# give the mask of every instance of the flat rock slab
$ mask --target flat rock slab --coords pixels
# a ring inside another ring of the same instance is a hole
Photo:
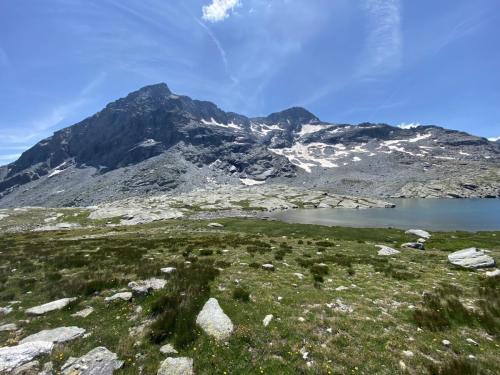
[[[80,317],[85,318],[89,316],[89,315],[93,313],[94,309],[92,307],[88,307],[86,308],[71,315],[71,316],[76,317]]]
[[[54,301],[38,306],[33,307],[26,310],[26,313],[30,315],[42,315],[48,312],[62,309],[68,305],[72,302],[76,300],[76,298],[65,298]]]
[[[43,341],[54,343],[62,343],[73,340],[80,337],[84,335],[85,329],[80,328],[72,326],[73,327],[60,327],[53,329],[47,330],[43,330],[35,334],[28,336],[19,342],[22,344],[30,342]]]
[[[225,225],[215,222],[211,222],[213,223],[209,223],[207,226],[211,228],[223,228],[224,226]]]
[[[0,315],[6,315],[12,312],[13,310],[13,308],[11,307],[0,307]]]
[[[229,338],[234,328],[233,324],[228,316],[224,312],[215,298],[210,298],[205,304],[202,310],[197,317],[196,322],[204,331],[204,332],[218,340],[224,340]]]
[[[160,349],[160,352],[165,355],[172,354],[176,354],[179,352],[170,344],[165,344],[167,345],[163,345]]]
[[[176,268],[174,267],[167,267],[163,268],[160,268],[161,272],[168,274],[172,273],[176,271]]]
[[[449,262],[455,265],[466,268],[471,268],[475,269],[480,268],[495,267],[495,260],[491,256],[487,255],[485,251],[477,248],[468,248],[449,254],[448,257]]]
[[[118,360],[117,355],[104,347],[96,347],[80,358],[73,358],[68,360],[61,368],[63,375],[112,375],[114,371],[121,368],[123,364],[123,361]]]
[[[181,357],[175,358],[169,357],[164,360],[161,365],[156,375],[194,375],[193,364],[193,359],[186,357]]]
[[[33,342],[23,343],[16,346],[6,347],[0,348],[0,373],[10,373],[12,372],[21,366],[31,361],[41,355],[50,354],[55,344],[45,341],[35,341]]]
[[[10,331],[14,331],[17,330],[17,325],[12,323],[8,324],[5,324],[0,326],[0,332]]]
[[[374,245],[380,249],[377,254],[381,256],[388,256],[395,255],[400,253],[401,252],[393,248],[383,245]]]
[[[120,292],[122,293],[117,293],[109,297],[106,297],[105,300],[107,302],[111,302],[117,300],[129,301],[132,297],[132,293],[130,292]]]
[[[428,232],[424,230],[418,229],[411,229],[406,231],[405,230],[405,234],[411,234],[422,238],[429,239],[431,236],[432,235]]]
[[[167,281],[163,279],[153,278],[149,278],[151,279],[137,281],[133,281],[128,284],[128,287],[134,292],[138,294],[147,294],[154,290],[158,290],[163,288],[166,285]]]

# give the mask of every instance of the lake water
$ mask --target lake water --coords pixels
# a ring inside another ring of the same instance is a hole
[[[270,217],[283,221],[293,223],[316,224],[332,226],[365,227],[390,227],[404,229],[416,228],[445,231],[456,230],[470,231],[493,230],[500,230],[500,199],[391,199],[390,201],[396,204],[396,208],[348,209],[301,209],[289,210],[275,213]]]

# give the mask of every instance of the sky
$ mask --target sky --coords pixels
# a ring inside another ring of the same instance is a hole
[[[434,124],[486,137],[500,137],[500,0],[144,0],[0,0],[0,165],[16,160],[22,152],[59,129],[76,123],[100,110],[108,103],[146,85],[165,81],[173,92],[216,103],[222,109],[250,116],[262,116],[294,106],[303,106],[325,121],[340,123]]]

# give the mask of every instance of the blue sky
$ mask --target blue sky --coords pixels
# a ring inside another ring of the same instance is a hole
[[[340,123],[378,122],[435,124],[488,137],[500,136],[500,1],[494,0],[141,0],[0,0],[0,165],[16,159],[21,152],[58,129],[77,122],[101,109],[105,104],[147,84],[166,82],[174,92],[216,102],[222,109],[252,116],[264,115],[295,105],[305,106],[323,120]]]

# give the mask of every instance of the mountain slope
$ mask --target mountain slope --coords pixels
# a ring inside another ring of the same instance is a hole
[[[39,205],[88,205],[135,195],[151,194],[169,190],[185,191],[213,184],[259,184],[276,182],[327,189],[343,193],[377,196],[498,196],[500,155],[498,144],[483,138],[435,126],[423,126],[407,129],[381,124],[340,125],[323,122],[305,109],[295,107],[260,118],[251,118],[219,109],[215,104],[173,94],[165,83],[145,87],[108,105],[101,111],[77,124],[61,130],[24,152],[18,160],[0,169],[0,206]]]

